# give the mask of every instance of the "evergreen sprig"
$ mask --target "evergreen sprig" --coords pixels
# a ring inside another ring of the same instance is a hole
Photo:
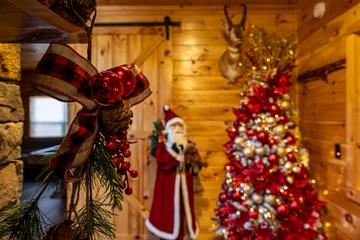
[[[112,210],[116,208],[120,210],[123,208],[121,202],[123,199],[123,190],[126,186],[124,180],[118,175],[117,170],[111,158],[108,154],[106,149],[104,145],[101,141],[99,136],[93,151],[89,159],[92,161],[92,172],[96,173],[96,176],[99,178],[101,186],[104,188],[104,193],[102,197],[103,199],[103,204],[107,204],[110,205]]]
[[[0,239],[6,236],[10,236],[10,239],[27,240],[36,240],[41,239],[44,235],[44,221],[43,216],[38,207],[38,199],[31,201],[24,201],[11,206],[2,211],[0,217]]]
[[[75,228],[77,232],[85,234],[85,236],[80,236],[88,239],[111,239],[109,240],[115,239],[113,224],[109,220],[112,216],[112,211],[105,209],[103,203],[90,199],[90,201],[79,210],[77,219],[75,219]]]

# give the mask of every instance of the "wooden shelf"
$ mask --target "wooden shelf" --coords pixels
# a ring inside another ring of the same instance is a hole
[[[86,34],[84,30],[62,18],[40,3],[36,0],[0,0],[0,21],[2,25],[0,28],[0,42],[11,43],[46,43],[54,41],[67,43],[86,42]]]

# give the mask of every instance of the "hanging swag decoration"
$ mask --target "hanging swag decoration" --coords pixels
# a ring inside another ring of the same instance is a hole
[[[132,113],[128,108],[141,102],[151,94],[148,81],[137,66],[133,64],[128,66],[124,65],[99,73],[93,65],[69,47],[61,44],[51,44],[49,48],[39,63],[36,72],[35,78],[33,82],[33,87],[42,92],[61,101],[72,102],[76,101],[82,105],[83,109],[79,111],[61,145],[58,151],[51,160],[51,165],[57,175],[65,180],[72,181],[76,176],[72,175],[77,171],[71,171],[82,167],[88,157],[93,146],[98,132],[100,136],[106,137],[106,146],[108,151],[111,155],[116,154],[117,157],[129,155],[128,149],[128,145],[122,143],[126,138],[126,130],[131,122]],[[117,144],[120,148],[121,154],[117,154]]]
[[[103,239],[115,239],[114,230],[111,220],[113,209],[121,209],[124,188],[126,194],[132,194],[132,189],[129,185],[128,175],[135,178],[139,173],[135,170],[130,170],[131,163],[127,160],[131,155],[127,138],[127,131],[133,115],[130,107],[140,103],[151,94],[148,81],[135,64],[119,66],[99,73],[91,63],[68,46],[56,43],[52,43],[43,57],[38,64],[33,82],[33,87],[47,95],[64,102],[79,102],[83,107],[73,121],[57,152],[49,157],[51,165],[38,176],[44,182],[31,201],[24,201],[8,208],[0,213],[0,238],[8,236],[12,239],[43,239],[47,240],[60,239],[95,239],[99,237]],[[38,207],[38,202],[42,194],[48,186],[62,181],[72,183],[70,188],[68,212],[64,221],[53,226],[47,224],[43,214]],[[85,193],[85,202],[83,206],[79,205],[80,187]],[[58,233],[60,229],[68,229],[60,235]],[[101,188],[101,194],[97,191]]]

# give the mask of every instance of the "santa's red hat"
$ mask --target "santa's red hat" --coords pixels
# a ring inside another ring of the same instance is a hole
[[[183,125],[185,129],[186,126],[185,123],[182,118],[179,117],[176,113],[172,111],[168,105],[164,105],[163,108],[164,113],[165,117],[165,130],[168,130],[170,125],[174,124],[175,123],[179,123]]]

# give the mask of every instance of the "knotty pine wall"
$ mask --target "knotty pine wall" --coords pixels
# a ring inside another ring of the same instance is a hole
[[[346,74],[347,68],[328,74],[328,81],[316,80],[304,84],[300,84],[299,99],[301,126],[302,133],[305,146],[310,150],[310,172],[317,181],[320,189],[319,193],[327,202],[329,212],[330,228],[330,239],[359,239],[360,233],[360,205],[346,198],[346,182],[348,177],[346,157],[346,130],[351,126],[346,126]],[[306,0],[301,3],[298,14],[298,33],[299,45],[298,72],[302,73],[328,64],[346,57],[346,41],[347,35],[360,31],[360,6],[359,1],[326,1],[328,11],[323,19],[319,20],[312,18],[313,1]],[[334,143],[341,143],[341,159],[337,160],[334,156]]]
[[[219,75],[218,61],[226,48],[226,44],[222,37],[221,26],[221,20],[223,16],[223,6],[135,6],[117,7],[100,6],[98,10],[98,22],[120,21],[162,21],[165,15],[169,15],[173,21],[181,21],[181,28],[172,28],[172,53],[171,51],[173,70],[172,93],[173,93],[171,105],[177,114],[178,114],[187,122],[190,139],[195,141],[204,160],[209,163],[209,167],[203,170],[199,176],[204,189],[201,193],[196,194],[197,219],[201,230],[199,239],[211,239],[215,234],[207,232],[212,223],[213,210],[216,206],[217,197],[224,179],[223,172],[223,167],[227,160],[222,145],[228,140],[225,129],[235,119],[230,108],[238,106],[240,91],[238,87],[227,85],[227,81]],[[296,16],[294,8],[286,5],[278,5],[270,6],[248,4],[249,19],[251,23],[261,25],[270,31],[279,31],[296,32]],[[163,33],[160,28],[136,28],[108,29],[106,33],[123,31],[146,34]],[[111,12],[115,14],[103,14]]]

